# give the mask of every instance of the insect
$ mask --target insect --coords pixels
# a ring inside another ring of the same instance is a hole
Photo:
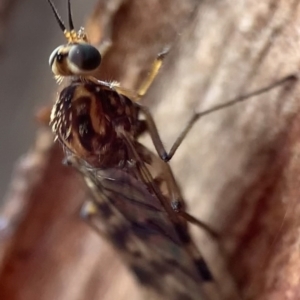
[[[64,25],[51,1],[49,1],[58,22],[67,39],[67,44],[56,48],[50,57],[49,63],[58,80],[70,76],[70,84],[62,91],[53,108],[51,116],[51,125],[57,139],[63,146],[67,155],[66,161],[80,171],[90,188],[93,199],[85,205],[83,216],[88,219],[99,232],[112,242],[145,289],[150,293],[157,293],[165,299],[210,299],[210,293],[201,282],[212,282],[212,277],[205,263],[190,237],[184,217],[195,223],[199,222],[180,208],[182,198],[169,166],[165,161],[170,160],[193,124],[203,115],[240,101],[248,97],[240,98],[201,114],[196,114],[177,140],[168,154],[164,148],[150,113],[142,104],[132,101],[143,96],[147,87],[136,93],[132,93],[113,83],[109,83],[95,79],[90,73],[101,64],[101,56],[97,49],[89,44],[84,29],[75,32],[70,9],[70,1],[68,1],[69,21],[69,31]],[[160,157],[152,153],[137,141],[138,136],[145,131],[149,133]],[[160,171],[156,175],[152,168],[156,164]],[[145,121],[139,119],[139,114],[144,114]],[[161,61],[162,57],[158,57],[156,67]]]
[[[203,281],[211,281],[212,277],[202,257],[192,241],[184,220],[179,218],[171,206],[170,198],[162,193],[163,185],[174,200],[173,204],[182,215],[188,215],[178,208],[181,196],[169,166],[135,140],[147,128],[162,159],[169,161],[176,149],[167,154],[163,146],[151,116],[146,108],[128,98],[128,92],[117,85],[97,80],[89,74],[101,63],[101,56],[97,49],[90,45],[83,29],[75,32],[71,15],[70,2],[68,0],[69,30],[66,29],[51,1],[49,1],[57,20],[69,43],[55,49],[50,57],[49,63],[59,82],[64,77],[71,77],[70,83],[60,94],[52,110],[50,123],[58,141],[62,144],[66,151],[66,161],[82,173],[93,195],[93,200],[85,205],[83,215],[93,223],[97,230],[114,244],[142,285],[170,299],[200,299],[208,299],[199,283]],[[160,166],[162,173],[154,178],[148,168],[155,163]],[[146,121],[142,121],[138,118],[141,111],[146,117]],[[136,99],[141,97],[144,91],[135,94]],[[160,63],[162,56],[159,56],[156,65]],[[159,277],[153,276],[160,273]]]

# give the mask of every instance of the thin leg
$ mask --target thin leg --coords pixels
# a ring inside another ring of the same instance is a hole
[[[144,81],[142,83],[136,92],[132,91],[131,91],[120,86],[114,86],[114,88],[117,92],[126,96],[131,99],[131,100],[136,101],[140,100],[146,93],[157,75],[162,65],[163,60],[167,53],[168,53],[168,49],[167,49],[162,52],[158,54],[155,60],[152,65],[152,67],[148,75]]]
[[[152,65],[152,67],[147,77],[142,83],[138,89],[137,92],[139,98],[143,97],[146,93],[157,75],[162,65],[163,60],[168,52],[169,50],[170,49],[165,49],[165,50],[158,54],[155,60]]]
[[[209,109],[198,113],[195,113],[189,121],[184,129],[176,140],[168,154],[168,152],[165,149],[152,116],[149,110],[144,106],[140,104],[136,103],[139,107],[141,111],[144,115],[146,119],[148,130],[155,148],[160,158],[166,162],[170,160],[173,156],[178,148],[193,126],[200,118],[204,116],[219,110],[232,106],[236,104],[244,101],[252,97],[266,92],[283,84],[287,82],[292,82],[298,79],[295,75],[290,75],[268,86],[255,91],[243,96],[238,97],[234,99],[218,105],[216,105]]]
[[[124,133],[124,138],[126,139],[128,147],[132,153],[138,163],[140,175],[144,182],[148,185],[150,185],[152,190],[154,190],[158,198],[166,210],[169,214],[174,223],[178,223],[178,218],[186,224],[186,221],[191,223],[206,231],[213,238],[217,238],[219,237],[218,233],[213,230],[206,224],[201,221],[190,215],[185,211],[184,202],[181,194],[180,189],[176,181],[171,168],[169,164],[161,160],[158,156],[151,152],[146,148],[141,145],[137,147],[133,145],[130,139]],[[143,160],[139,155],[150,158],[147,163],[151,165],[156,171],[159,170],[158,175],[166,185],[168,193],[168,198],[163,197],[159,188],[155,183],[154,185],[154,179],[150,170],[145,164]]]
[[[112,89],[118,93],[123,95],[127,97],[133,101],[138,101],[144,96],[151,85],[153,81],[157,75],[162,65],[162,62],[164,58],[168,52],[168,50],[165,50],[157,55],[157,57],[153,63],[152,67],[147,77],[140,86],[137,91],[131,90],[123,87],[117,82],[107,82],[98,80],[93,77],[89,77],[89,80],[97,84],[100,84],[107,87],[107,88]]]
[[[156,159],[159,164],[167,184],[168,191],[171,199],[171,203],[168,203],[176,214],[186,221],[193,224],[207,232],[211,237],[215,239],[219,238],[219,234],[202,221],[189,214],[185,210],[184,205],[184,201],[182,197],[181,193],[169,164],[161,160],[156,156],[151,159]]]

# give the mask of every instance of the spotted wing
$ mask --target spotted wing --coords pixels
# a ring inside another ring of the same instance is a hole
[[[149,295],[154,295],[156,299],[178,299],[203,300],[207,299],[201,288],[201,278],[198,274],[193,261],[185,250],[166,212],[154,194],[150,192],[144,184],[129,173],[119,169],[96,170],[85,165],[75,157],[71,157],[71,164],[82,173],[90,189],[93,200],[93,212],[88,215],[91,223],[98,230],[111,242],[132,272],[136,275],[139,283]]]

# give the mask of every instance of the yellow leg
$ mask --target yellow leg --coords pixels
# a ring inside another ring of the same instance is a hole
[[[129,90],[118,85],[118,83],[112,83],[112,88],[116,90],[120,94],[124,95],[134,101],[137,101],[141,99],[146,93],[157,75],[162,65],[163,60],[167,53],[168,53],[168,49],[167,49],[157,55],[157,57],[154,62],[153,61],[152,67],[148,75],[145,80],[144,80],[140,86],[137,91],[135,91]]]
[[[162,65],[163,60],[167,53],[168,53],[168,49],[165,50],[157,55],[157,57],[154,62],[153,61],[152,67],[147,77],[142,83],[138,89],[137,92],[139,99],[145,95],[151,85],[158,73]]]

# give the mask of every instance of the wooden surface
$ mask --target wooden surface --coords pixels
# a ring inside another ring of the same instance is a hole
[[[227,285],[222,261],[226,261],[244,299],[299,299],[299,204],[299,129],[298,82],[282,86],[243,103],[205,117],[197,123],[180,148],[171,163],[183,191],[191,213],[209,224],[221,234],[221,245],[226,251],[220,256],[215,244],[197,228],[193,232],[219,283]],[[165,145],[169,148],[194,110],[199,111],[267,85],[287,75],[298,72],[299,61],[299,1],[266,1],[262,3],[252,0],[236,3],[216,1],[160,1],[116,1],[100,2],[88,26],[96,43],[103,37],[107,38],[109,31],[102,29],[110,24],[113,45],[106,56],[99,74],[100,78],[119,80],[126,88],[135,88],[146,73],[154,56],[166,46],[172,46],[161,72],[143,101],[151,107]],[[80,178],[70,170],[60,164],[62,156],[58,147],[52,146],[50,133],[45,129],[38,135],[36,144],[16,173],[7,205],[3,212],[3,223],[10,222],[2,232],[2,271],[0,275],[0,299],[140,299],[137,288],[110,249],[79,219],[77,212],[86,195],[83,186],[79,186]]]

